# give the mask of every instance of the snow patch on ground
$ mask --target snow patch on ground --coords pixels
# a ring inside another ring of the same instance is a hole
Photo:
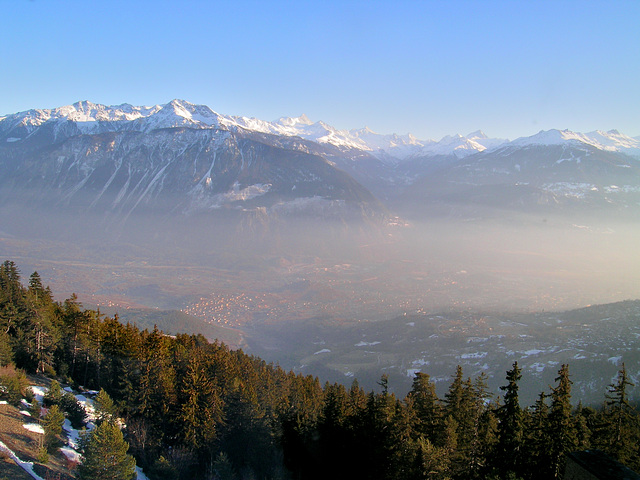
[[[78,463],[81,463],[81,455],[75,450],[71,448],[67,447],[60,447],[60,452],[70,461]]]
[[[63,425],[63,429],[67,434],[68,444],[71,448],[76,449],[79,447],[79,439],[80,439],[78,430],[74,429],[71,425],[69,419],[65,419]]]
[[[619,365],[622,359],[622,356],[616,356],[608,358],[608,362],[609,362],[615,365]]]
[[[137,477],[136,480],[149,480],[147,476],[145,475],[140,467],[136,466],[135,468]]]
[[[43,401],[44,396],[48,390],[46,387],[34,386],[30,387],[34,395],[36,400],[40,403],[44,402]]]
[[[488,352],[475,352],[473,353],[469,353],[463,354],[459,357],[462,359],[478,359],[483,358],[487,356]]]
[[[425,359],[417,359],[412,362],[413,367],[414,366],[425,366],[430,364],[430,361]]]
[[[543,350],[535,349],[531,349],[521,353],[523,357],[534,355],[538,355],[546,352]]]
[[[45,480],[33,471],[33,462],[29,462],[23,461],[11,450],[0,440],[0,449],[8,454],[10,458],[12,458],[16,463],[18,465],[26,471],[30,475],[36,480]]]
[[[382,343],[378,341],[371,342],[367,342],[361,341],[358,343],[353,345],[357,347],[366,346],[371,346],[376,345]]]
[[[44,429],[41,425],[37,424],[30,423],[28,424],[22,424],[25,429],[34,433],[45,434]]]
[[[543,372],[545,368],[546,365],[542,363],[535,363],[530,366],[530,368],[533,370],[539,373]]]
[[[321,350],[320,350],[314,353],[314,355],[316,355],[324,353],[329,353],[332,351],[328,349],[323,349]]]

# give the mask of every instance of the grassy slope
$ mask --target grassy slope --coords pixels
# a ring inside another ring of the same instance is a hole
[[[20,413],[19,409],[11,405],[3,404],[0,407],[0,440],[17,455],[20,460],[34,462],[34,470],[39,475],[43,478],[49,478],[63,480],[71,480],[75,478],[72,474],[66,459],[59,451],[49,456],[49,461],[45,466],[35,463],[37,453],[41,440],[42,434],[35,433],[25,429],[22,424],[29,423],[34,423],[34,419]],[[31,476],[5,454],[0,453],[0,479],[23,480],[33,480]],[[48,381],[37,377],[29,377],[30,385],[48,385]]]

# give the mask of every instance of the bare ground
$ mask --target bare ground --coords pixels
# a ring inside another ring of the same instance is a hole
[[[11,405],[0,404],[0,440],[17,455],[20,460],[34,462],[34,471],[45,480],[71,480],[75,479],[73,472],[74,465],[70,465],[66,458],[63,454],[57,451],[49,455],[49,461],[44,465],[37,463],[36,457],[43,440],[43,435],[27,430],[22,426],[26,423],[34,423],[34,418],[21,414],[19,409]],[[0,480],[33,480],[31,476],[11,459],[8,454],[0,451]],[[31,384],[45,384],[40,380],[30,377]]]

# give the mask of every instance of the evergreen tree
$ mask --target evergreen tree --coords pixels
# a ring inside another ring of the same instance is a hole
[[[236,476],[232,465],[227,454],[223,452],[220,452],[212,465],[212,469],[215,476],[216,480],[235,480]]]
[[[551,468],[552,478],[560,478],[564,469],[564,465],[565,455],[575,449],[577,445],[577,435],[574,420],[571,415],[572,407],[570,402],[571,396],[571,386],[573,382],[570,379],[568,365],[563,364],[556,379],[557,386],[552,389],[551,397],[552,401],[549,416],[549,428],[547,434],[549,438],[549,464]]]
[[[324,390],[325,395],[323,408],[318,420],[317,430],[320,443],[320,454],[323,460],[320,464],[324,471],[322,475],[331,476],[334,465],[346,465],[345,470],[351,465],[352,453],[354,441],[350,427],[350,423],[353,419],[354,412],[350,408],[347,391],[343,385],[337,384],[332,385],[326,384]]]
[[[475,403],[473,411],[473,426],[472,437],[469,454],[469,469],[472,477],[477,478],[487,467],[487,459],[491,450],[497,442],[497,433],[498,423],[489,402],[491,397],[488,387],[486,374],[483,371],[475,380],[473,386],[473,396]]]
[[[40,419],[42,411],[42,407],[40,402],[35,398],[34,398],[30,405],[29,412],[34,419],[38,422],[40,422]]]
[[[477,421],[479,417],[479,406],[471,379],[463,379],[462,367],[458,365],[452,382],[445,396],[445,411],[447,416],[454,420],[457,428],[456,432],[457,448],[452,452],[451,461],[451,468],[454,475],[459,477],[471,475],[470,469],[475,466],[472,459],[475,447],[474,443],[477,433]]]
[[[73,427],[77,429],[82,428],[85,422],[86,414],[84,408],[72,393],[68,392],[64,392],[60,401],[60,406],[65,413]]]
[[[13,349],[11,345],[11,338],[7,331],[3,329],[0,323],[0,367],[7,366],[13,362]]]
[[[430,376],[421,372],[417,372],[414,377],[411,390],[409,392],[405,401],[408,407],[414,414],[416,418],[414,426],[415,432],[420,435],[429,440],[432,445],[439,446],[443,446],[443,409],[435,390],[435,384],[430,380]]]
[[[606,411],[607,428],[603,446],[606,452],[613,456],[622,463],[633,468],[640,468],[638,445],[640,440],[640,421],[638,414],[629,402],[627,388],[635,386],[629,380],[624,362],[615,382],[610,384],[606,396]]]
[[[549,478],[553,475],[550,470],[550,440],[548,436],[549,426],[548,419],[549,411],[549,407],[546,402],[547,393],[541,392],[526,418],[525,461],[525,465],[527,466],[528,478]]]
[[[15,304],[19,302],[23,296],[24,289],[20,282],[20,272],[14,261],[6,260],[0,266],[0,292],[2,292],[2,300]]]
[[[77,470],[79,480],[132,480],[136,477],[135,466],[135,459],[127,453],[129,446],[124,440],[122,433],[117,425],[113,422],[105,421],[99,425],[91,432],[84,435],[81,440],[81,447],[83,459]]]
[[[68,371],[70,376],[77,381],[83,383],[81,373],[82,353],[87,347],[88,342],[87,333],[89,329],[90,313],[82,310],[82,306],[78,301],[76,294],[72,294],[70,298],[66,299],[60,312],[64,333],[64,355],[65,361],[68,366]]]
[[[43,398],[43,406],[48,407],[54,405],[59,405],[62,399],[63,391],[60,385],[56,380],[52,380],[48,390],[45,394]]]
[[[42,306],[46,306],[52,304],[53,300],[50,289],[43,286],[41,278],[37,271],[34,271],[31,275],[29,279],[28,292],[31,297],[36,305]]]
[[[99,424],[105,421],[114,421],[117,417],[117,409],[112,399],[104,389],[100,389],[99,393],[95,398],[93,404],[95,412],[96,423]]]
[[[57,447],[59,443],[59,437],[62,432],[62,427],[65,419],[64,414],[58,405],[54,405],[49,408],[47,414],[42,418],[42,423],[45,433],[45,445],[49,451]]]
[[[135,357],[140,349],[140,332],[129,324],[124,325],[118,321],[118,315],[113,318],[107,318],[101,322],[99,336],[100,354],[102,358],[99,371],[100,387],[106,390],[115,402],[125,403],[134,397],[133,378],[131,374],[134,370]]]
[[[194,450],[198,450],[211,445],[212,441],[216,438],[218,427],[222,421],[223,409],[222,401],[214,385],[207,376],[199,356],[195,356],[189,363],[187,371],[182,381],[182,385],[178,396],[181,407],[177,419],[181,427],[182,436],[185,446]]]
[[[573,414],[574,423],[576,431],[576,450],[585,450],[591,448],[591,439],[592,433],[589,428],[588,421],[589,410],[586,410],[580,401]]]
[[[419,480],[425,479],[434,480],[447,480],[451,478],[450,473],[450,455],[446,448],[434,446],[429,440],[420,436],[414,443],[413,447],[414,451],[414,457],[410,466],[410,472],[404,479]]]
[[[508,384],[499,388],[505,392],[504,397],[504,404],[498,408],[496,415],[499,421],[498,428],[498,442],[496,446],[496,453],[495,458],[497,470],[503,475],[507,475],[510,471],[518,475],[522,469],[522,449],[524,437],[523,413],[519,403],[519,398],[518,394],[519,388],[518,383],[521,379],[521,369],[515,361],[511,370],[507,371],[506,378]]]

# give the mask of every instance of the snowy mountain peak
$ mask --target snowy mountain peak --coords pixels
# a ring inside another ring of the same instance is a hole
[[[511,145],[517,146],[540,145],[559,145],[566,144],[569,142],[582,142],[581,134],[577,134],[569,130],[562,130],[552,129],[550,130],[541,130],[536,134],[529,137],[521,137],[511,142]]]
[[[552,145],[571,145],[578,146],[583,145],[594,147],[600,150],[625,153],[636,157],[640,156],[640,142],[639,140],[620,133],[616,130],[610,130],[606,132],[600,130],[584,134],[567,130],[553,130],[541,131],[535,135],[528,137],[522,137],[515,140],[508,145],[516,147],[539,145],[547,146]]]
[[[282,117],[275,122],[276,123],[284,126],[293,127],[297,125],[312,125],[313,123],[307,116],[304,112],[301,116],[297,117]]]
[[[133,130],[146,132],[154,129],[184,127],[200,129],[239,128],[255,132],[301,138],[322,144],[329,144],[342,149],[359,149],[391,162],[420,156],[443,155],[465,156],[507,144],[509,140],[489,138],[481,129],[464,136],[459,134],[446,136],[439,141],[419,139],[412,135],[378,134],[368,127],[351,130],[339,130],[321,121],[313,122],[304,114],[297,117],[283,117],[273,122],[252,118],[220,115],[207,106],[194,104],[182,99],[174,99],[165,104],[150,106],[133,106],[129,104],[106,106],[85,100],[53,109],[36,109],[0,117],[0,136],[7,142],[15,142],[27,137],[40,126],[48,123],[54,126],[53,132],[56,138],[63,138],[71,135],[99,133],[105,131]],[[633,138],[620,133],[616,130],[596,131],[585,134],[564,130],[544,130],[532,136],[519,138],[508,144],[514,147],[537,145],[560,145],[564,144],[587,145],[603,150],[620,152],[640,157],[640,138]]]
[[[160,106],[158,110],[152,113],[158,113],[166,118],[172,117],[181,117],[176,119],[177,123],[166,125],[167,126],[177,126],[180,124],[194,124],[198,126],[219,126],[221,118],[222,117],[207,106],[203,105],[196,105],[184,100],[175,99],[165,105]]]
[[[467,135],[466,136],[467,139],[473,140],[480,139],[484,139],[488,138],[486,134],[481,130],[477,130]]]

